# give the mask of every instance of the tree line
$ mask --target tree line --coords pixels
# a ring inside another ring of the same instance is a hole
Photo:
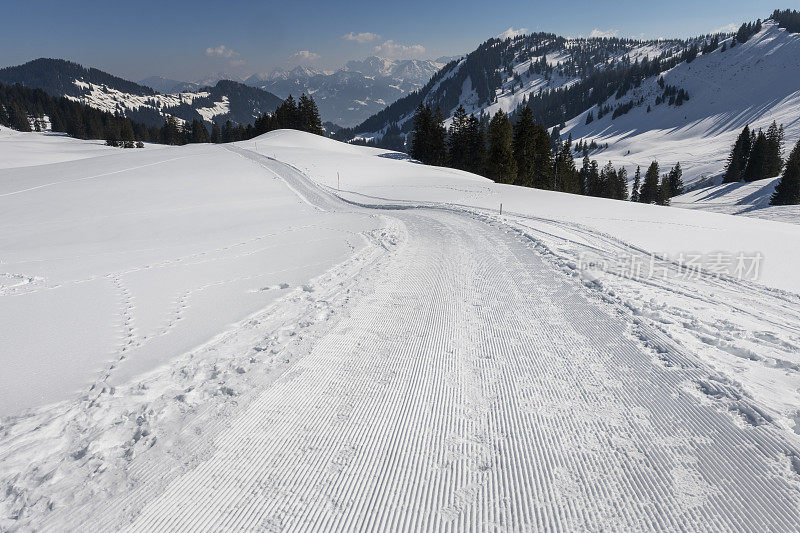
[[[40,89],[34,89],[17,84],[13,85],[0,84],[0,125],[25,132],[44,129],[48,123],[53,132],[62,132],[79,139],[94,139],[105,140],[107,145],[129,148],[136,146],[142,147],[144,142],[177,145],[196,143],[221,143],[246,140],[275,129],[288,128],[324,135],[320,114],[312,96],[303,94],[296,102],[291,95],[272,113],[261,113],[251,125],[234,124],[229,120],[222,125],[213,121],[210,133],[204,122],[194,119],[191,123],[167,114],[162,126],[147,126],[119,114],[98,110],[65,97],[54,97]]]
[[[742,181],[750,182],[774,177],[779,174],[783,166],[782,153],[784,137],[784,131],[783,124],[779,127],[774,120],[765,134],[760,128],[757,133],[746,125],[743,129],[732,147],[727,163],[723,180],[724,183],[732,183]]]
[[[770,205],[800,205],[800,139],[785,162],[783,158],[784,128],[773,121],[765,133],[760,129],[756,132],[747,125],[743,129],[737,138],[729,155],[722,183],[750,182],[781,176],[770,199]]]
[[[633,187],[629,194],[627,170],[623,167],[616,170],[610,162],[602,168],[589,157],[589,145],[582,142],[578,146],[583,152],[582,166],[579,170],[574,162],[572,137],[563,141],[548,134],[543,125],[536,122],[529,107],[524,108],[513,125],[508,115],[499,109],[485,127],[482,121],[459,106],[449,128],[445,128],[441,112],[421,103],[415,112],[410,144],[410,155],[422,163],[455,168],[485,176],[499,183],[606,198],[668,205],[670,198],[683,193],[682,170],[679,163],[662,177],[659,172],[659,164],[654,160],[642,178],[640,168],[636,172]]]

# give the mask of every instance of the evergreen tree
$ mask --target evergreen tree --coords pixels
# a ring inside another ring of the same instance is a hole
[[[752,147],[751,134],[749,126],[745,126],[736,141],[729,156],[723,183],[734,183],[740,181],[744,178],[744,173],[750,153]]]
[[[639,194],[639,202],[648,204],[658,202],[659,198],[659,166],[657,161],[653,161],[646,172]]]
[[[639,190],[641,186],[641,169],[638,165],[635,173],[633,185],[630,198],[631,202],[639,202],[640,198]]]
[[[612,191],[612,198],[619,200],[628,200],[627,171],[624,166],[617,170],[614,176]]]
[[[218,143],[222,142],[220,128],[218,123],[214,122],[212,125],[212,131],[210,139],[212,143]]]
[[[781,169],[783,165],[782,157],[783,143],[783,139],[784,135],[782,126],[779,128],[774,120],[767,131],[766,136],[767,144],[766,151],[765,178],[775,177],[780,174]]]
[[[192,143],[209,143],[211,140],[207,130],[204,124],[198,119],[194,119],[191,125],[191,131],[190,135]]]
[[[532,166],[533,176],[533,187],[541,189],[553,190],[553,157],[550,139],[544,127],[540,124],[536,124],[533,133],[533,155],[534,157]]]
[[[125,119],[121,121],[120,141],[125,148],[135,148],[135,136],[132,125],[130,120]]]
[[[444,119],[438,106],[436,110],[433,114],[432,118],[430,134],[431,159],[428,164],[439,166],[444,166],[447,161],[447,147],[446,142],[447,132],[444,123]]]
[[[429,140],[429,132],[431,128],[432,118],[430,107],[420,102],[415,112],[413,119],[413,128],[411,134],[412,139],[410,153],[411,157],[421,162],[426,163],[429,159],[428,155],[430,151],[428,144]]]
[[[575,165],[571,147],[569,141],[564,141],[561,145],[555,157],[554,170],[554,190],[576,194],[581,194],[578,173]]]
[[[763,131],[759,130],[749,156],[744,172],[744,179],[750,182],[755,181],[769,177],[767,174],[770,163],[769,158],[769,144]]]
[[[182,144],[182,134],[180,126],[176,118],[170,115],[168,115],[165,120],[165,124],[161,129],[161,143],[171,145],[177,145]]]
[[[603,189],[600,174],[600,170],[597,161],[591,160],[586,174],[585,185],[585,194],[591,196],[597,197],[601,195]]]
[[[592,195],[605,198],[614,198],[614,186],[616,179],[616,172],[610,160],[601,170],[599,180],[596,189],[596,194]]]
[[[770,205],[795,205],[800,204],[800,139],[793,149],[786,163],[782,176],[775,189],[770,201]]]
[[[468,118],[463,106],[459,106],[454,114],[448,137],[448,166],[466,171],[470,165],[469,141],[467,133],[468,122]]]
[[[304,92],[299,99],[297,110],[298,114],[299,129],[311,133],[324,136],[324,132],[319,111],[316,104],[311,96],[306,96]]]
[[[585,195],[589,195],[588,188],[590,170],[591,164],[588,155],[584,152],[581,169],[578,172],[578,182],[580,194]]]
[[[488,131],[488,150],[486,168],[487,177],[499,183],[513,183],[517,175],[516,161],[513,154],[512,137],[512,127],[507,116],[502,110],[498,110],[489,122]]]
[[[670,171],[668,175],[669,181],[669,185],[670,197],[677,196],[684,193],[684,185],[682,181],[682,171],[679,161]]]
[[[486,137],[485,132],[480,120],[473,115],[469,115],[467,122],[466,131],[467,145],[469,153],[469,163],[466,170],[476,174],[483,175],[486,163]]]
[[[533,117],[532,112],[529,106],[525,106],[522,110],[513,131],[513,151],[517,169],[517,177],[513,184],[531,187],[534,183],[534,165],[536,142],[534,130],[536,126]]]
[[[274,115],[276,128],[275,129],[285,128],[292,129],[302,129],[302,125],[299,116],[298,107],[291,94],[287,98],[276,110]],[[222,141],[226,143],[231,141]]]
[[[670,205],[670,194],[671,188],[669,174],[663,176],[659,185],[656,203],[659,205],[666,206]]]

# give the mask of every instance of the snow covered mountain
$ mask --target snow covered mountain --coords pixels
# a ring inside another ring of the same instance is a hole
[[[608,147],[592,156],[603,162],[611,160],[617,166],[624,165],[632,173],[638,165],[645,165],[656,159],[665,168],[679,162],[683,168],[684,181],[687,185],[720,183],[726,161],[736,137],[745,125],[766,130],[774,120],[785,127],[785,156],[800,137],[800,34],[790,33],[768,19],[762,29],[745,42],[731,47],[732,38],[722,41],[717,49],[700,55],[691,63],[683,62],[663,73],[664,85],[683,88],[691,97],[679,106],[655,102],[665,93],[657,77],[651,77],[619,98],[611,96],[602,105],[612,108],[630,106],[630,110],[615,117],[613,112],[597,118],[598,106],[583,112],[567,121],[561,136],[570,135],[575,139],[593,140]],[[595,119],[587,124],[587,114],[595,113]]]
[[[296,97],[303,92],[313,94],[323,119],[344,126],[353,126],[400,98],[421,88],[444,64],[428,60],[398,60],[374,57],[349,61],[345,67],[334,72],[328,72],[303,66],[299,66],[291,70],[276,70],[268,74],[255,74],[244,81],[249,85],[259,87],[284,98],[291,94]]]
[[[134,120],[149,125],[163,123],[164,117],[171,115],[186,121],[197,119],[207,122],[223,122],[227,120],[238,123],[249,124],[261,113],[273,111],[281,102],[280,98],[266,91],[226,79],[215,81],[213,86],[202,85],[191,91],[166,94],[159,94],[151,87],[134,83],[93,68],[88,69],[69,61],[42,58],[17,66],[0,69],[0,83],[11,84],[19,83],[26,86],[42,89],[54,96],[62,96],[98,109],[113,113],[117,112]],[[162,79],[165,84],[170,80]]]
[[[536,34],[501,40],[492,38],[462,60],[447,65],[420,91],[393,104],[353,129],[352,134],[368,138],[380,137],[394,124],[403,132],[410,132],[412,115],[419,101],[439,107],[447,118],[462,104],[468,113],[491,115],[500,110],[513,114],[529,103],[537,120],[549,128],[558,126],[563,140],[570,134],[574,141],[594,141],[603,148],[591,152],[591,158],[626,167],[631,179],[636,168],[657,160],[665,167],[680,162],[684,170],[684,182],[689,186],[700,180],[718,180],[735,137],[746,124],[765,129],[774,120],[786,127],[786,145],[790,147],[800,136],[800,35],[789,32],[770,19],[743,44],[731,35],[703,36],[685,40],[568,39],[549,34]],[[676,103],[675,92],[683,89],[689,98]]]

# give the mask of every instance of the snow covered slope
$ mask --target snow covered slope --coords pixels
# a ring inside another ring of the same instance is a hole
[[[800,206],[770,206],[769,202],[780,177],[750,182],[730,183],[726,184],[702,186],[671,199],[671,205],[688,209],[696,209],[720,213],[733,214],[766,219],[789,223],[800,224]]]
[[[324,213],[299,200],[276,176],[224,148],[210,145],[146,150],[105,149],[90,142],[57,144],[39,133],[40,164],[60,159],[92,158],[54,164],[44,164],[0,170],[0,301],[0,325],[3,348],[0,352],[0,417],[73,396],[80,391],[116,385],[162,364],[204,342],[343,259],[364,244],[359,234],[375,224],[368,219]],[[0,139],[0,151],[16,151],[20,146]],[[22,163],[34,165],[29,157]]]
[[[64,134],[54,133],[26,132],[20,132],[0,126],[0,169],[48,164],[113,154],[118,153],[119,149],[106,146],[103,141],[84,141],[71,138]],[[151,149],[157,146],[148,144],[146,148]]]
[[[70,379],[76,377],[59,356],[66,351],[79,367],[91,359],[108,362],[96,380],[60,402],[2,419],[0,433],[0,528],[11,530],[490,530],[789,530],[800,528],[800,289],[793,278],[799,225],[500,186],[474,175],[418,165],[399,154],[353,146],[294,131],[279,131],[230,146],[199,145],[85,160],[103,166],[104,176],[77,172],[77,162],[31,168],[57,170],[59,181],[38,173],[0,176],[1,248],[13,250],[2,265],[29,276],[0,297],[16,313],[0,321],[4,339],[23,326],[36,333],[2,363],[34,391],[53,379],[47,372],[30,373],[19,352],[59,337],[95,343],[82,352],[61,341],[39,357]],[[758,245],[765,258],[762,278],[712,272],[653,252],[732,252]],[[283,290],[280,283],[298,267],[305,273]],[[115,343],[108,360],[102,344],[109,330]],[[629,268],[653,259],[656,272]]]
[[[800,242],[800,226],[776,221],[602,199],[497,184],[478,176],[451,169],[423,166],[397,153],[353,146],[284,129],[239,144],[293,165],[317,181],[348,200],[369,205],[428,206],[450,206],[475,212],[522,232],[556,258],[560,267],[586,277],[587,284],[598,287],[606,298],[620,299],[623,306],[645,321],[650,320],[671,337],[681,339],[689,349],[701,353],[725,374],[746,382],[747,390],[784,417],[787,428],[800,413],[800,361],[793,351],[800,343],[800,281],[794,273],[800,260],[800,250],[786,243]],[[719,282],[715,273],[736,279]],[[773,326],[762,321],[767,315],[773,317]],[[497,213],[502,202],[503,217]]]
[[[717,177],[723,173],[726,160],[737,136],[745,125],[765,130],[773,120],[785,126],[787,153],[800,137],[800,34],[790,34],[771,21],[766,21],[761,31],[744,43],[723,51],[719,48],[707,55],[701,55],[691,63],[681,63],[663,75],[665,83],[687,90],[691,98],[678,107],[665,104],[655,105],[655,99],[663,92],[654,77],[618,100],[612,97],[606,102],[612,106],[634,101],[642,101],[628,113],[613,119],[610,114],[585,125],[588,110],[568,122],[562,134],[571,134],[574,140],[585,139],[609,144],[609,149],[591,154],[602,163],[610,160],[616,165],[625,165],[631,177],[638,164],[644,169],[655,159],[666,169],[679,161],[684,170],[684,181],[688,186],[701,179]]]

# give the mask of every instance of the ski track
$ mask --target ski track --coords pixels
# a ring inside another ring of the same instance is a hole
[[[176,402],[166,397],[143,411],[148,429],[135,454],[106,469],[87,461],[88,475],[111,476],[116,488],[42,514],[36,529],[126,529],[154,531],[237,530],[414,530],[797,531],[800,527],[800,449],[776,427],[758,418],[759,408],[715,375],[681,346],[612,299],[593,290],[530,234],[485,215],[435,207],[387,211],[344,204],[291,167],[240,148],[230,148],[275,174],[304,200],[322,210],[356,209],[385,217],[387,231],[373,237],[374,247],[206,347],[220,358],[191,373],[192,384],[225,392],[194,399],[192,415],[177,430],[168,423]],[[268,379],[236,384],[240,360],[254,364],[253,352],[276,355]],[[587,247],[608,247],[608,240],[595,234]],[[184,375],[194,367],[184,361],[171,372]],[[232,345],[237,359],[226,361],[225,345]],[[158,455],[162,440],[171,440],[172,448]],[[279,335],[286,328],[306,334]],[[204,372],[214,369],[210,386]],[[126,310],[125,288],[118,284]]]

